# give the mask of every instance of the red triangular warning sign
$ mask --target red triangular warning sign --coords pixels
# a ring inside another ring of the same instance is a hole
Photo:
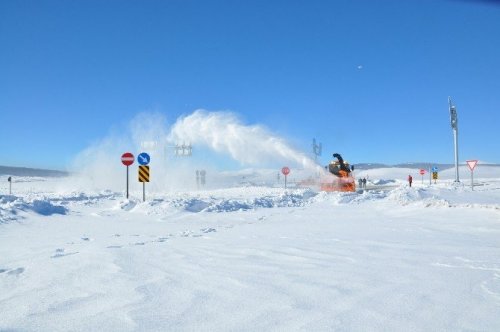
[[[473,171],[478,161],[479,160],[470,160],[466,161],[471,171]]]

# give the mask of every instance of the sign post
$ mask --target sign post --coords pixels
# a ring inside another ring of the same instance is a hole
[[[145,183],[148,182],[149,182],[149,174],[150,174],[149,170],[149,166],[144,165],[140,165],[138,171],[138,176],[139,182],[142,182],[143,184],[143,201],[145,201]]]
[[[471,173],[471,190],[473,190],[473,173],[474,169],[477,164],[478,160],[468,160],[466,161],[470,169]]]
[[[285,190],[287,187],[287,176],[290,172],[290,169],[286,166],[284,167],[283,167],[281,171],[282,173],[285,177]]]
[[[424,170],[426,169],[420,169],[420,171],[419,172],[422,177],[422,185],[424,182],[424,175],[426,171]]]
[[[128,200],[129,196],[129,166],[133,164],[134,162],[134,157],[132,153],[127,152],[123,154],[121,158],[122,163],[127,167],[126,172],[126,197]]]
[[[434,180],[434,184],[436,184],[438,177],[438,172],[434,172],[432,173],[432,177]]]
[[[8,180],[9,184],[9,195],[12,195],[12,177],[9,176]]]
[[[432,168],[432,177],[434,180],[435,185],[436,183],[437,178],[438,180],[438,167],[434,166]]]
[[[149,174],[150,174],[148,165],[150,162],[150,157],[148,153],[142,152],[142,153],[138,155],[138,163],[140,164],[138,172],[138,176],[139,182],[143,182],[143,200],[145,203],[145,183],[150,181],[149,180]]]

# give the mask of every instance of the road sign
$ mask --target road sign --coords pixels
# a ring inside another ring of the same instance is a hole
[[[139,182],[149,182],[149,176],[150,174],[149,170],[149,166],[141,165],[140,164],[138,172],[138,176]]]
[[[129,166],[133,164],[134,162],[134,155],[128,151],[121,156],[121,160],[124,165],[127,166],[126,173],[126,197],[128,200],[129,196]]]
[[[420,168],[419,173],[422,177],[422,185],[423,183],[423,177],[426,172],[425,169],[421,169]]]
[[[133,164],[134,162],[134,155],[132,153],[126,152],[128,153],[124,153],[121,158],[122,163],[126,166],[129,166]]]
[[[142,182],[143,184],[143,201],[145,201],[145,183],[148,182],[149,182],[149,174],[150,174],[149,170],[149,166],[144,165],[140,165],[138,171],[138,176],[139,182]]]
[[[470,169],[471,173],[471,188],[473,191],[473,173],[474,169],[478,162],[478,160],[468,160],[466,161]]]
[[[148,165],[150,162],[150,157],[148,153],[142,152],[143,153],[139,154],[137,160],[140,165]]]
[[[479,160],[470,160],[466,161],[471,171],[473,171],[478,161]]]
[[[438,172],[432,172],[432,178],[435,180],[439,179],[438,178]]]
[[[289,167],[285,166],[286,167],[283,167],[281,171],[285,176],[285,190],[287,187],[287,176],[290,172],[290,171]]]
[[[432,168],[432,172],[438,172],[438,167],[437,166],[433,166]]]

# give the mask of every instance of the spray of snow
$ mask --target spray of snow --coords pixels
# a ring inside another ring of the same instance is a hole
[[[272,133],[259,125],[248,126],[241,123],[235,114],[226,112],[209,112],[202,110],[198,110],[190,115],[179,119],[172,128],[169,139],[173,141],[184,139],[192,143],[206,146],[218,153],[226,154],[243,165],[260,165],[264,162],[277,164],[290,163],[296,166],[315,171],[318,167],[313,160],[304,153],[294,148],[282,138]]]
[[[151,156],[151,182],[147,184],[148,191],[164,191],[196,188],[195,171],[201,167],[196,162],[196,153],[207,149],[218,155],[229,157],[245,167],[280,166],[286,165],[314,172],[322,169],[306,153],[294,148],[282,138],[260,125],[244,125],[233,112],[210,112],[203,110],[197,110],[191,114],[180,118],[169,128],[165,115],[158,113],[141,113],[132,120],[126,130],[115,131],[103,139],[91,145],[77,156],[72,167],[77,176],[71,180],[70,186],[76,190],[90,187],[96,189],[124,190],[125,186],[126,167],[119,161],[123,152],[130,152],[137,156],[140,152],[147,151]],[[193,158],[176,158],[171,147],[180,142],[192,143],[194,149]],[[137,162],[129,170],[129,181],[130,191],[142,191],[142,184],[137,181]],[[213,174],[215,170],[206,170]]]

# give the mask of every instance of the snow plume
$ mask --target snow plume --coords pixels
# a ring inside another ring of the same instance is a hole
[[[126,172],[126,168],[121,162],[121,155],[126,152],[132,152],[135,157],[144,150],[142,146],[144,142],[154,141],[158,141],[165,138],[167,134],[166,130],[167,126],[165,117],[159,113],[141,113],[133,118],[127,127],[118,129],[114,128],[108,136],[101,140],[96,142],[81,152],[77,156],[74,161],[72,167],[77,175],[71,180],[72,184],[75,189],[93,188],[117,190],[124,190],[125,186]],[[163,174],[165,161],[161,149],[148,149],[147,151],[155,162],[155,174],[152,174],[152,178]],[[131,191],[143,189],[137,179],[137,160],[133,165],[129,167],[129,187]],[[153,187],[160,184],[156,183]]]
[[[172,128],[169,138],[171,140],[186,140],[195,145],[204,145],[218,153],[226,154],[243,165],[259,166],[264,163],[282,165],[293,163],[289,166],[315,170],[319,167],[304,153],[290,146],[283,138],[271,133],[261,126],[257,125],[250,126],[242,124],[235,114],[227,112],[209,112],[202,110],[198,110],[190,115],[180,118]]]
[[[75,160],[73,168],[78,175],[71,182],[70,187],[76,190],[86,188],[120,190],[125,190],[126,168],[119,159],[124,152],[131,152],[136,156],[141,152],[147,152],[151,155],[150,174],[151,182],[146,184],[147,190],[160,192],[180,189],[187,190],[196,188],[195,172],[200,166],[197,154],[210,149],[215,154],[228,156],[244,166],[262,167],[279,167],[287,165],[293,168],[303,168],[307,170],[316,171],[321,168],[304,153],[293,148],[283,139],[258,125],[243,125],[235,114],[228,112],[210,112],[198,110],[192,114],[179,118],[170,129],[163,114],[157,113],[141,113],[132,120],[126,129],[116,130],[105,138],[92,145],[80,153]],[[193,157],[175,157],[172,147],[180,142],[190,143],[193,147]],[[137,178],[137,161],[129,169],[129,187],[131,192],[143,190]],[[215,174],[213,170],[208,169],[207,173]],[[204,170],[211,166],[203,165]],[[145,143],[155,143],[149,144],[146,148]]]

